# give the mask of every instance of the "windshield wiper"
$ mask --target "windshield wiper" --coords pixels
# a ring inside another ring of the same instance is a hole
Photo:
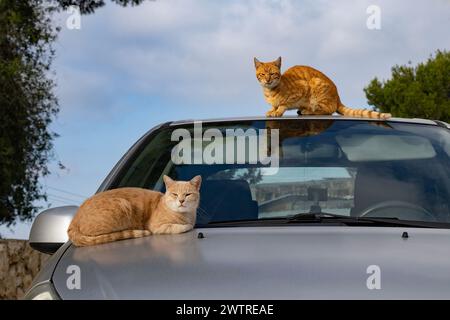
[[[338,222],[351,225],[352,224],[372,224],[374,223],[378,225],[388,223],[398,225],[398,218],[388,218],[384,219],[374,218],[368,218],[348,216],[341,215],[323,212],[319,213],[302,212],[285,218],[288,223],[307,222],[325,223],[330,222]]]
[[[349,226],[365,226],[388,227],[404,227],[427,228],[450,228],[450,223],[421,221],[401,220],[396,217],[367,217],[347,216],[324,212],[317,213],[305,212],[285,217],[274,217],[258,219],[242,220],[213,221],[206,224],[195,226],[201,228],[218,227],[259,226],[268,226],[294,224],[343,224]]]
[[[441,227],[449,228],[450,225],[436,222],[401,220],[396,217],[369,217],[347,216],[323,212],[319,213],[312,213],[308,212],[306,213],[300,213],[284,218],[290,222],[340,222],[348,225],[357,224],[367,224],[371,226],[393,226],[410,227],[433,228],[443,228]]]

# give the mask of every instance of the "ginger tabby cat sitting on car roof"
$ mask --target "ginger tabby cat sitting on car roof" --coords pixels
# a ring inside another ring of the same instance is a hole
[[[124,239],[144,237],[153,234],[176,234],[186,232],[192,229],[195,224],[198,205],[200,197],[199,192],[201,181],[201,176],[197,176],[189,181],[175,181],[164,175],[164,180],[166,187],[166,193],[139,188],[130,188],[132,187],[114,189],[99,193],[86,200],[79,208],[68,229],[69,239],[77,246],[86,246],[100,244]]]
[[[256,76],[263,88],[265,99],[272,107],[265,115],[269,117],[279,117],[283,115],[286,110],[297,109],[297,114],[308,115],[330,115],[336,112],[344,116],[386,119],[392,116],[388,113],[380,113],[375,111],[349,108],[343,105],[340,100],[335,84],[325,75],[319,71],[311,67],[305,66],[295,66],[290,68],[281,75],[281,56],[278,59],[272,62],[263,63],[254,58],[254,62],[256,70]]]

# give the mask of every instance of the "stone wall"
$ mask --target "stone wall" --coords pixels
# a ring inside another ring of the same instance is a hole
[[[25,240],[0,240],[0,299],[20,299],[29,287],[32,281],[49,256],[32,249]]]

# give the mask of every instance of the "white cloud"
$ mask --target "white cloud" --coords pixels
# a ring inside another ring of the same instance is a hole
[[[59,67],[56,79],[58,84],[56,93],[60,98],[59,102],[62,107],[61,114],[64,118],[67,112],[69,116],[88,110],[105,110],[110,104],[111,100],[107,98],[112,95],[111,84],[112,79],[107,77],[109,76],[92,70],[84,70],[80,68],[72,67],[68,65]]]
[[[373,76],[387,77],[392,64],[405,63],[409,60],[421,61],[438,48],[449,48],[450,4],[444,1],[435,1],[431,4],[419,1],[378,1],[382,15],[382,30],[370,30],[366,28],[366,9],[373,1],[292,1],[254,0],[245,2],[231,1],[158,0],[145,2],[138,7],[124,8],[110,4],[88,17],[76,41],[78,48],[64,54],[70,57],[76,54],[79,62],[88,61],[94,73],[107,70],[107,77],[114,77],[117,84],[123,81],[124,90],[175,100],[191,105],[209,104],[237,106],[246,105],[257,106],[264,102],[254,76],[252,57],[256,55],[263,60],[273,59],[282,54],[285,67],[297,64],[311,65],[325,72],[337,83],[344,101],[361,104],[365,101],[362,89]]]

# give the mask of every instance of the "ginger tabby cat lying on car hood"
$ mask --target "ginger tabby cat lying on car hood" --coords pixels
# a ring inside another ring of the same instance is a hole
[[[164,175],[164,180],[166,187],[166,194],[159,192],[138,188],[119,188],[99,193],[86,200],[79,208],[68,229],[69,239],[77,246],[88,246],[125,239],[143,237],[152,234],[176,234],[186,232],[192,229],[195,224],[197,210],[200,198],[199,191],[201,183],[201,176],[197,176],[189,181],[175,181]]]
[[[265,99],[272,107],[265,115],[269,117],[279,117],[283,115],[286,110],[294,109],[298,109],[298,114],[307,115],[330,115],[336,112],[345,116],[375,118],[386,119],[392,116],[387,113],[381,113],[369,110],[356,109],[348,108],[341,103],[335,84],[325,75],[316,69],[306,66],[295,66],[290,68],[281,75],[281,56],[278,59],[272,62],[263,63],[254,58],[256,72],[256,76],[263,88]]]

